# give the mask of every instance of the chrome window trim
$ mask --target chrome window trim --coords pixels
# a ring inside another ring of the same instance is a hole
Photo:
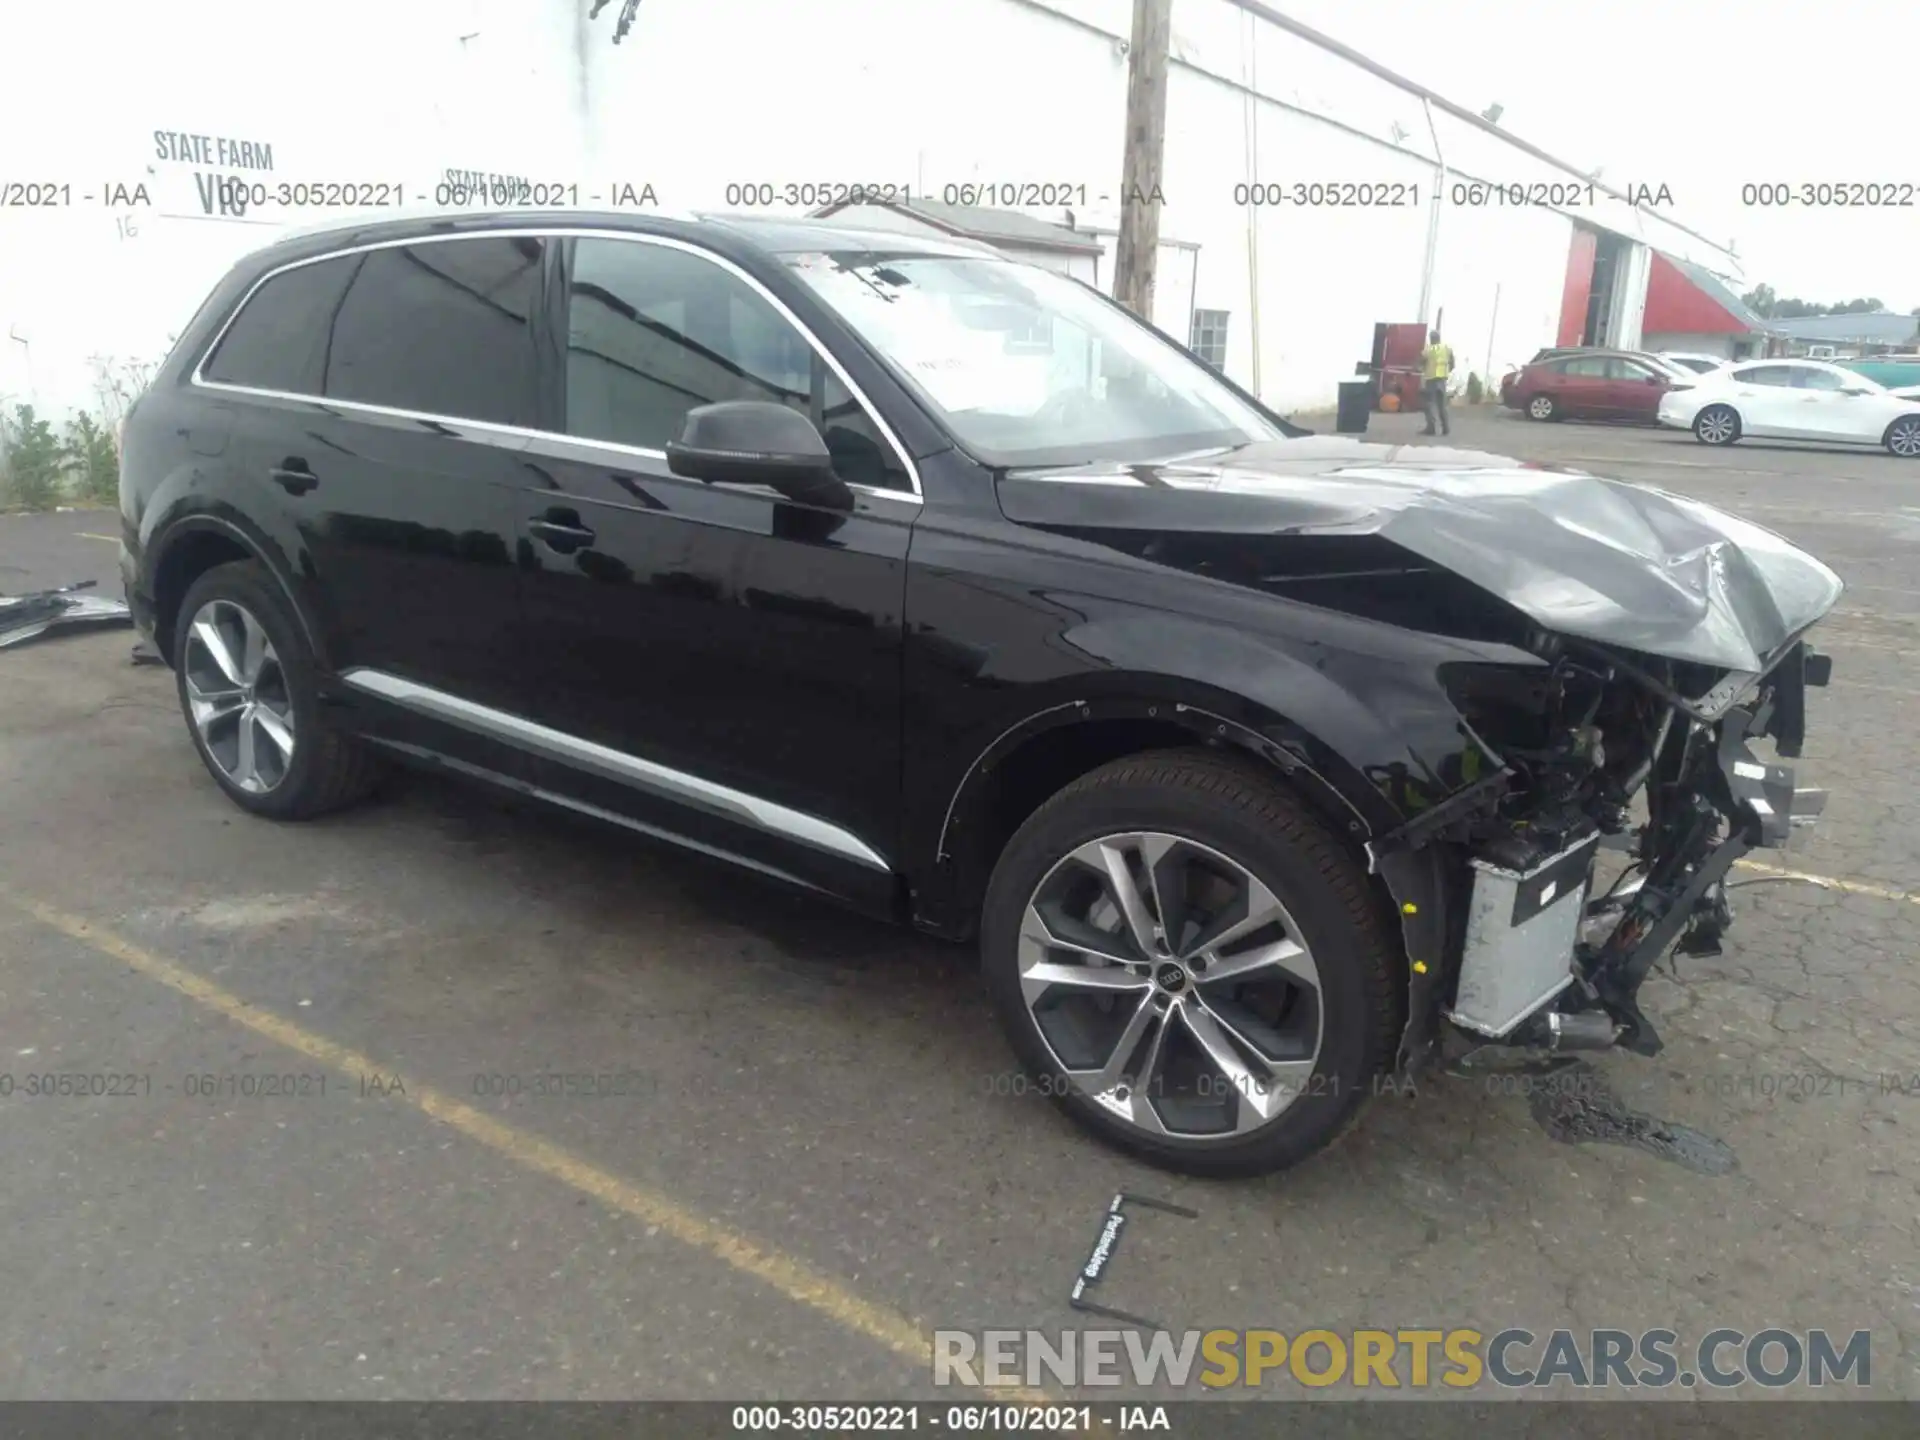
[[[912,487],[910,492],[856,484],[848,487],[861,492],[920,503],[924,497],[918,470],[909,452],[877,407],[820,339],[766,285],[727,258],[695,244],[673,237],[587,227],[538,227],[533,226],[398,238],[347,246],[294,260],[268,270],[255,280],[203,350],[188,380],[195,388],[318,404],[327,408],[477,428],[491,433],[541,439],[554,438],[618,453],[665,461],[665,451],[545,430],[300,393],[210,381],[203,370],[236,320],[266,281],[298,268],[376,250],[464,240],[503,238],[593,238],[654,245],[691,254],[713,264],[747,284],[774,308],[803,338],[846,387],[897,454]]]
[[[886,859],[852,833],[821,818],[541,724],[377,669],[357,666],[339,676],[348,687],[561,762],[845,859],[887,875],[893,871]]]

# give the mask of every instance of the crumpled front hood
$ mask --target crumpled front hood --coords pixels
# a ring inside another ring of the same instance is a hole
[[[1063,529],[1290,535],[1377,535],[1499,597],[1549,630],[1667,658],[1754,673],[1765,668],[1789,640],[1832,608],[1843,590],[1839,576],[1818,560],[1769,530],[1683,496],[1566,469],[1537,466],[1479,451],[1376,444],[1339,437],[1313,436],[1254,445],[1189,461],[1011,472],[999,483],[1001,509],[1014,522]]]

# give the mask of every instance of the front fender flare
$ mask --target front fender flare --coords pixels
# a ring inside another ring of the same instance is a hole
[[[1331,780],[1324,771],[1334,768],[1325,756],[1314,756],[1290,722],[1274,716],[1262,727],[1225,713],[1226,705],[1194,703],[1176,698],[1088,693],[1084,698],[1071,698],[1042,708],[1009,726],[976,757],[949,799],[939,837],[936,864],[945,865],[953,859],[954,837],[1001,762],[1036,736],[1066,726],[1117,719],[1157,721],[1177,725],[1191,733],[1197,743],[1227,743],[1270,764],[1301,786],[1305,797],[1356,844],[1362,844],[1392,817],[1380,812],[1377,794],[1355,776],[1342,785]]]

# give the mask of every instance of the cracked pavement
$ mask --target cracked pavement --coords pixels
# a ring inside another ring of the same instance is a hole
[[[1596,1056],[1594,1067],[1626,1106],[1720,1139],[1739,1157],[1734,1174],[1707,1175],[1635,1148],[1549,1139],[1519,1077],[1439,1078],[1410,1100],[1384,1095],[1336,1150],[1299,1171],[1252,1183],[1208,1183],[1151,1173],[1081,1137],[1038,1096],[995,1093],[1012,1071],[967,955],[774,892],[718,868],[427,778],[408,777],[372,806],[305,827],[253,821],[223,801],[191,752],[166,671],[127,664],[128,631],[73,637],[0,658],[0,885],[438,1090],[784,1254],[926,1328],[1071,1326],[1065,1294],[1115,1190],[1137,1190],[1201,1212],[1131,1225],[1102,1293],[1109,1302],[1184,1328],[1673,1328],[1685,1344],[1718,1327],[1873,1331],[1873,1395],[1920,1400],[1920,861],[1912,721],[1920,691],[1920,466],[1876,454],[1745,444],[1718,453],[1666,432],[1527,421],[1463,407],[1453,442],[1655,483],[1748,514],[1827,558],[1850,588],[1818,639],[1837,657],[1833,687],[1813,693],[1803,777],[1833,792],[1820,826],[1762,863],[1849,882],[1830,890],[1744,868],[1725,954],[1653,979],[1642,999],[1667,1043],[1660,1057]],[[327,1094],[190,1096],[188,1077],[309,1073],[324,1069],[19,908],[0,905],[0,1068],[146,1073],[153,1092],[119,1099],[1,1097],[8,1229],[0,1247],[0,1394],[10,1398],[864,1398],[934,1395],[923,1367],[512,1154],[471,1142],[411,1104],[336,1077]],[[100,512],[0,522],[0,567],[9,590],[114,572]],[[485,1079],[555,1068],[642,1076],[624,1097],[497,1098]],[[1373,438],[1410,439],[1419,417],[1374,416]]]

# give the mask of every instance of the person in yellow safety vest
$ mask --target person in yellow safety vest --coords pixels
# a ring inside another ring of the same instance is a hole
[[[1429,332],[1429,343],[1423,352],[1423,395],[1426,424],[1425,435],[1451,435],[1447,403],[1447,389],[1454,360],[1452,349],[1441,341],[1440,332],[1436,329]]]

